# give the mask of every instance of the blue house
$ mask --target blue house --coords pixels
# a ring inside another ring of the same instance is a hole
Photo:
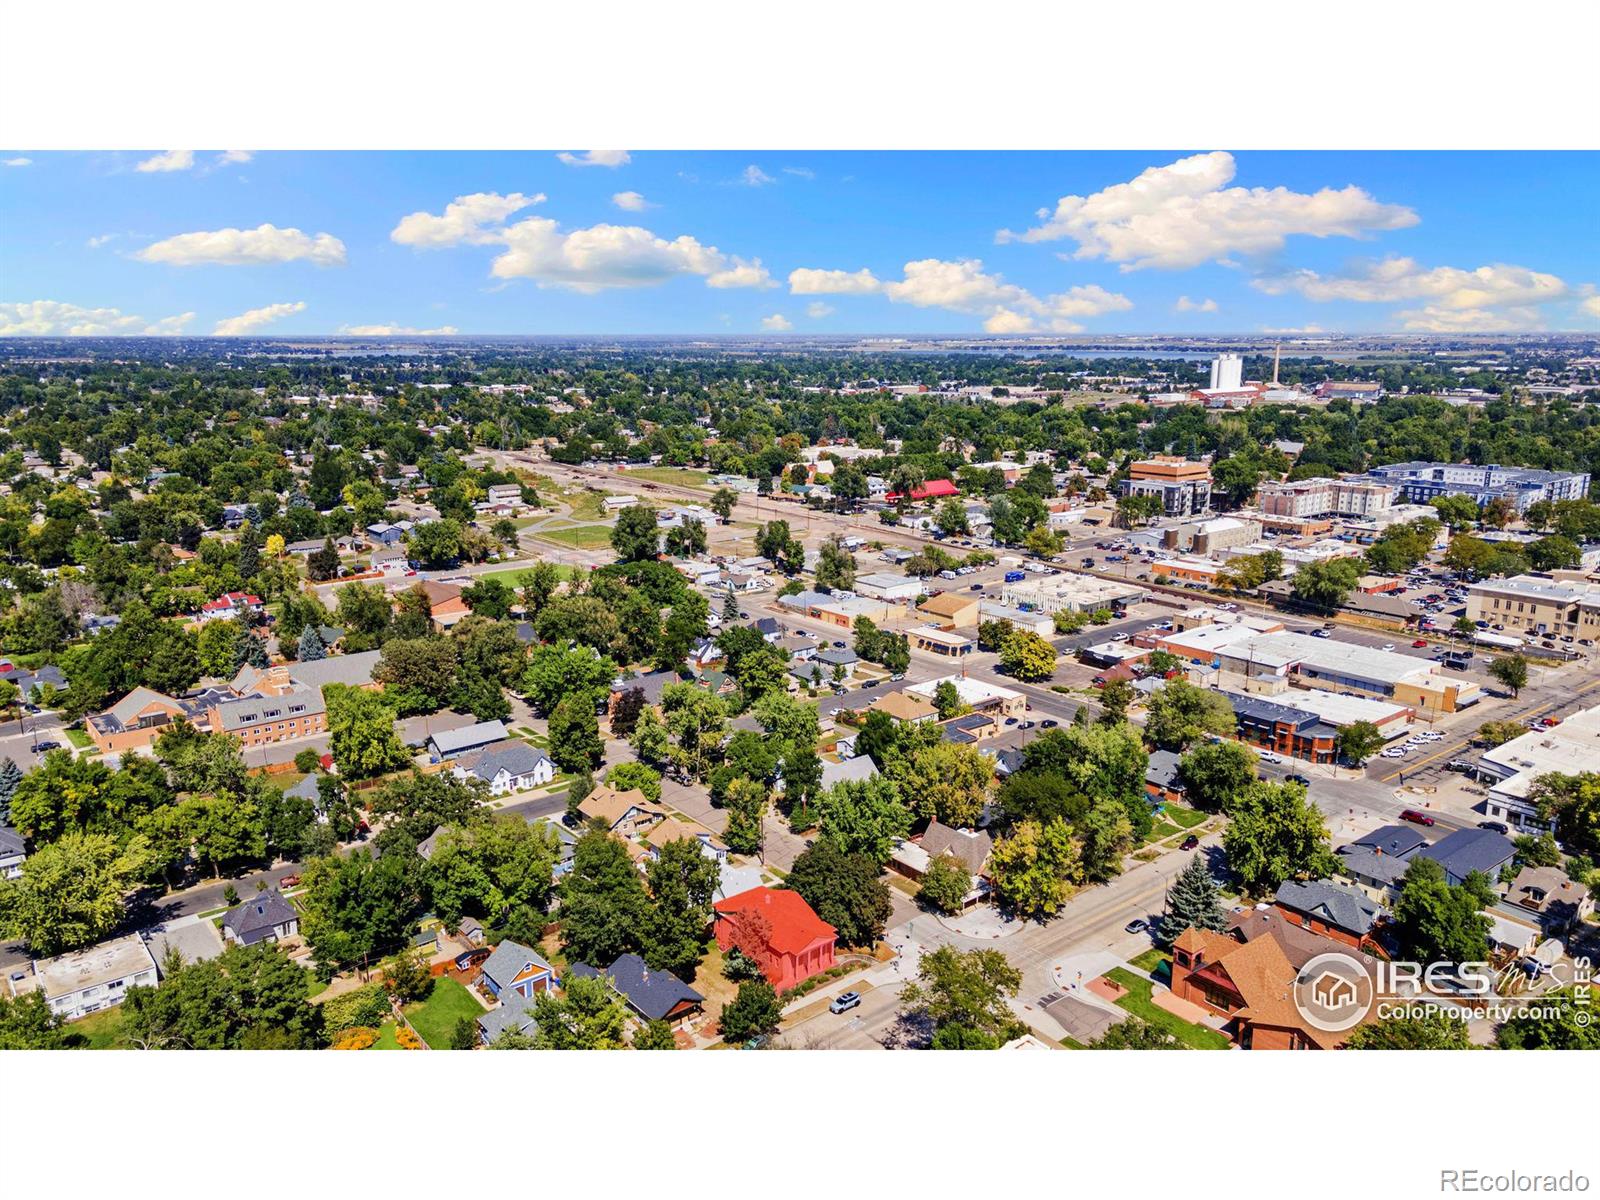
[[[552,966],[535,951],[507,939],[500,943],[482,967],[482,980],[493,995],[506,1002],[509,994],[529,1000],[539,992],[558,986],[559,980]]]

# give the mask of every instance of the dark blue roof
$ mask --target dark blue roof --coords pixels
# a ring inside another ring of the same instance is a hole
[[[1426,844],[1426,840],[1412,825],[1392,824],[1384,826],[1353,841],[1351,845],[1368,848],[1380,854],[1399,858],[1404,857]]]
[[[1439,841],[1418,851],[1415,857],[1435,859],[1441,865],[1450,883],[1459,885],[1472,870],[1481,871],[1493,877],[1503,865],[1514,857],[1515,849],[1510,840],[1495,831],[1474,828],[1457,830]]]
[[[651,970],[639,955],[627,954],[620,957],[603,973],[583,963],[572,964],[569,974],[588,977],[607,977],[613,988],[626,999],[633,1009],[649,1020],[663,1019],[682,1002],[700,1003],[704,998],[670,972]]]

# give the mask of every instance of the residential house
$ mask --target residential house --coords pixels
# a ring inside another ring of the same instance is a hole
[[[537,1023],[533,1015],[532,1000],[515,991],[506,992],[498,1006],[476,1018],[479,1039],[484,1046],[492,1045],[500,1036],[508,1031],[530,1037],[537,1031]]]
[[[248,946],[267,941],[278,941],[297,934],[299,927],[299,913],[277,890],[270,889],[245,900],[224,914],[221,925],[224,940]]]
[[[426,747],[430,755],[440,761],[448,761],[464,754],[482,749],[510,738],[510,732],[500,720],[493,720],[435,733],[428,738]]]
[[[0,879],[13,879],[20,878],[23,865],[27,857],[24,839],[16,830],[8,826],[0,825]]]
[[[227,593],[202,605],[196,619],[202,623],[218,619],[247,619],[264,611],[264,606],[260,596],[236,591]]]
[[[441,628],[448,629],[471,613],[470,608],[462,598],[463,589],[461,585],[432,580],[423,580],[414,585],[428,598],[433,622]]]
[[[1491,830],[1474,828],[1456,830],[1437,842],[1419,849],[1414,857],[1432,859],[1440,864],[1449,883],[1454,886],[1460,886],[1472,871],[1482,872],[1492,881],[1496,880],[1501,869],[1513,860],[1515,848],[1508,838]]]
[[[1275,897],[1275,906],[1291,923],[1347,945],[1369,951],[1375,948],[1374,930],[1383,918],[1379,904],[1355,885],[1326,881],[1305,881],[1287,880],[1280,885]]]
[[[980,902],[989,892],[990,886],[986,873],[987,863],[993,847],[993,839],[986,831],[954,828],[934,820],[920,836],[900,841],[892,853],[888,865],[891,870],[909,879],[920,880],[935,860],[944,857],[953,859],[972,879],[972,885],[963,901],[963,907],[970,907]]]
[[[554,968],[537,952],[513,941],[505,940],[500,943],[482,966],[481,977],[484,985],[492,995],[504,1002],[514,995],[525,1000],[560,984]]]
[[[772,986],[780,993],[835,965],[836,930],[820,919],[798,892],[759,886],[714,903],[716,940],[724,953],[735,947],[757,963]]]
[[[584,963],[574,963],[571,968],[572,976],[604,978],[635,1017],[644,1022],[664,1020],[679,1028],[699,1015],[703,1008],[703,996],[670,972],[653,970],[637,954],[624,954],[602,972]]]
[[[879,775],[876,764],[869,756],[861,755],[838,762],[823,760],[820,788],[824,791],[843,782],[864,782]]]
[[[158,979],[157,966],[145,942],[136,933],[33,963],[31,973],[11,978],[11,992],[17,996],[35,990],[42,992],[52,1013],[60,1019],[69,1020],[121,1003],[131,986],[156,986]]]
[[[487,784],[492,795],[498,796],[542,786],[551,782],[556,774],[555,765],[547,753],[515,738],[479,750],[466,753],[455,759],[452,774],[459,779],[477,778]]]
[[[1145,775],[1145,789],[1152,800],[1174,802],[1183,799],[1184,789],[1179,769],[1180,758],[1176,753],[1164,750],[1151,751]]]
[[[1407,860],[1419,849],[1428,844],[1426,838],[1411,824],[1389,824],[1381,827],[1349,843],[1350,847],[1364,848],[1376,854]]]
[[[1506,904],[1533,914],[1545,932],[1552,935],[1564,933],[1575,928],[1595,911],[1595,902],[1590,888],[1569,878],[1560,868],[1524,866],[1510,883],[1503,886],[1502,893]]]
[[[1340,882],[1353,885],[1370,899],[1384,906],[1392,906],[1398,898],[1402,879],[1409,865],[1409,859],[1380,853],[1368,847],[1355,844],[1338,847],[1333,878]]]
[[[685,821],[669,815],[649,827],[644,834],[644,856],[652,859],[657,858],[668,843],[678,840],[688,840],[698,844],[703,855],[720,864],[726,860],[729,852],[725,843],[710,830],[696,823]]]
[[[664,809],[649,802],[640,789],[618,790],[601,783],[579,805],[579,812],[585,820],[600,821],[613,833],[627,840],[647,831],[650,827],[666,819],[667,815]]]

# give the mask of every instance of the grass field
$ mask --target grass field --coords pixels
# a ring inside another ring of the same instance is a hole
[[[475,1018],[483,1014],[484,1009],[462,984],[447,978],[436,980],[432,993],[426,1001],[406,1006],[402,1011],[423,1039],[432,1049],[448,1049],[454,1028],[462,1018]]]
[[[111,1007],[69,1023],[65,1027],[68,1033],[83,1039],[83,1049],[111,1049],[128,1048],[127,1042],[123,1040],[120,1007]]]
[[[85,730],[70,727],[63,730],[64,735],[75,748],[84,749],[92,744],[91,739]]]
[[[540,531],[535,537],[580,549],[593,549],[609,546],[611,537],[611,528],[603,525],[584,525],[563,529]]]
[[[662,484],[700,489],[710,490],[708,473],[689,469],[666,467],[650,467],[646,468],[629,468],[623,473],[624,477]]]
[[[1216,1030],[1186,1021],[1156,1006],[1151,999],[1154,984],[1149,980],[1136,976],[1121,968],[1113,968],[1105,977],[1127,989],[1127,995],[1116,1002],[1119,1006],[1153,1026],[1176,1037],[1181,1044],[1192,1049],[1227,1049],[1231,1044],[1226,1036]]]
[[[396,1024],[393,1020],[383,1023],[379,1028],[379,1040],[370,1048],[376,1050],[401,1050],[396,1037]]]
[[[1191,829],[1207,820],[1206,813],[1168,803],[1163,808],[1159,816],[1165,820],[1171,822],[1183,829]]]
[[[530,564],[483,574],[475,577],[480,580],[495,580],[515,589],[522,587],[521,577],[528,571]],[[570,580],[582,574],[582,569],[558,564],[557,569],[562,579]]]
[[[598,520],[606,515],[603,494],[589,491],[581,491],[569,495],[570,515],[575,520]]]

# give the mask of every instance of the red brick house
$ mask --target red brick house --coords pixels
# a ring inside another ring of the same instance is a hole
[[[725,953],[735,947],[758,964],[773,988],[780,993],[835,965],[836,930],[819,918],[798,892],[761,886],[714,903],[716,942]]]

